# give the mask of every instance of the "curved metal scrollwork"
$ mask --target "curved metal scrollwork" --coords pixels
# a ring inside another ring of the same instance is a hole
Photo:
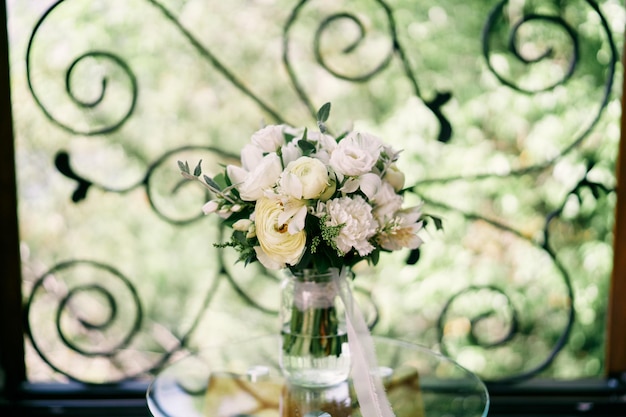
[[[445,305],[438,320],[438,330],[440,346],[444,352],[455,357],[465,348],[478,348],[488,352],[513,343],[527,331],[521,323],[524,313],[512,297],[514,290],[491,285],[471,285],[454,294]],[[515,383],[531,378],[548,368],[567,343],[573,328],[575,319],[574,294],[571,274],[558,258],[550,229],[554,223],[562,218],[567,203],[572,197],[582,202],[581,194],[587,189],[596,201],[606,194],[612,193],[616,190],[590,178],[594,163],[588,163],[586,170],[576,185],[562,197],[557,208],[545,214],[542,236],[539,240],[494,218],[480,214],[461,210],[446,202],[425,197],[426,204],[460,214],[469,222],[481,222],[526,244],[534,250],[539,258],[547,256],[557,274],[562,280],[566,295],[561,303],[561,308],[565,317],[561,332],[542,358],[534,357],[527,369],[514,371],[505,377],[493,376],[484,377],[488,382]],[[577,32],[561,16],[530,14],[519,16],[519,21],[510,24],[510,35],[506,44],[511,55],[526,66],[534,64],[553,56],[553,50],[548,48],[531,57],[523,55],[518,44],[519,33],[523,25],[533,22],[541,22],[554,25],[563,30],[571,43],[571,55],[559,80],[537,88],[530,88],[522,86],[496,69],[491,59],[491,37],[498,20],[503,18],[503,10],[508,4],[508,0],[503,0],[491,11],[483,31],[483,53],[488,68],[502,84],[522,94],[532,95],[550,91],[560,86],[565,86],[575,73],[580,54]],[[595,2],[586,0],[587,5],[597,14],[610,48],[610,53],[603,93],[597,112],[591,114],[590,120],[571,141],[552,158],[529,166],[513,169],[503,174],[482,173],[460,177],[445,177],[429,179],[413,188],[418,194],[424,185],[441,184],[468,181],[480,181],[498,178],[519,178],[525,175],[539,175],[547,169],[552,168],[569,153],[582,144],[599,121],[606,108],[613,84],[618,56],[616,48],[608,23]],[[476,305],[496,297],[499,302],[476,309]],[[472,313],[462,307],[464,303],[473,305]],[[463,335],[457,340],[447,334]],[[463,330],[455,331],[454,326],[462,326]],[[492,322],[490,326],[483,326],[488,320]]]
[[[442,108],[451,98],[451,92],[436,92],[434,98],[426,100],[421,91],[415,74],[406,56],[406,52],[402,46],[397,33],[396,24],[391,7],[384,0],[375,0],[374,2],[383,12],[387,20],[387,33],[389,37],[390,51],[382,57],[377,65],[361,74],[349,75],[332,68],[322,53],[320,46],[320,40],[326,29],[339,21],[345,21],[353,24],[359,30],[356,38],[341,50],[342,54],[349,54],[361,46],[366,35],[365,27],[356,15],[349,12],[339,12],[323,18],[315,32],[314,44],[313,48],[317,62],[324,69],[337,78],[353,82],[365,82],[380,74],[389,66],[394,55],[398,57],[405,76],[409,82],[414,93],[432,112],[437,119],[440,125],[438,140],[442,142],[448,142],[452,135],[452,125],[444,114]],[[290,33],[307,4],[312,2],[308,0],[301,0],[293,9],[285,25],[283,35],[283,62],[295,90],[302,101],[307,107],[312,117],[316,117],[317,107],[311,101],[310,96],[296,72],[293,66],[290,49]]]
[[[81,68],[89,65],[90,60],[105,61],[118,68],[126,78],[127,87],[130,91],[127,98],[126,111],[118,112],[120,103],[115,104],[116,109],[114,119],[106,122],[101,126],[92,128],[81,128],[72,126],[70,122],[62,120],[54,114],[51,105],[47,105],[38,93],[36,85],[32,77],[33,72],[32,51],[38,31],[49,16],[64,0],[59,0],[48,9],[41,17],[35,26],[28,43],[26,58],[26,74],[30,91],[40,109],[52,123],[74,135],[98,135],[110,133],[119,129],[131,116],[135,108],[138,94],[138,87],[136,77],[131,69],[123,59],[116,54],[104,51],[90,51],[79,56],[70,63],[66,72],[65,83],[65,90],[71,101],[79,110],[84,112],[96,110],[98,106],[102,107],[109,88],[109,78],[105,75],[101,75],[100,84],[100,91],[93,99],[81,98],[75,90],[73,78],[76,72]],[[119,77],[115,80],[120,83]]]
[[[54,370],[74,380],[87,382],[81,374],[85,371],[80,367],[72,367],[68,369],[64,364],[69,357],[77,357],[85,363],[105,358],[109,361],[123,360],[122,353],[129,349],[133,340],[140,331],[143,319],[143,311],[139,295],[130,280],[111,266],[97,262],[76,260],[58,264],[44,274],[35,282],[26,305],[27,329],[33,347],[42,359]],[[38,315],[46,315],[53,322],[45,324],[38,322],[37,326],[30,326],[30,319]],[[67,349],[67,356],[62,358],[58,353],[61,346]],[[125,379],[128,375],[121,375],[120,380]],[[44,302],[43,298],[48,298],[50,302]],[[55,333],[59,339],[51,338]],[[54,331],[48,326],[54,326]]]
[[[114,376],[103,382],[113,382],[155,371],[175,353],[186,349],[203,313],[217,296],[217,288],[224,284],[249,306],[265,315],[277,313],[250,285],[251,277],[239,276],[225,254],[210,259],[216,266],[216,274],[191,325],[180,335],[175,335],[176,344],[162,350],[139,369],[129,366],[132,372],[119,371],[133,359],[133,346],[139,332],[144,332],[145,319],[139,296],[131,281],[115,268],[98,262],[82,260],[63,262],[51,268],[35,282],[27,304],[27,320],[38,314],[53,318],[52,328],[27,327],[34,349],[51,368],[72,379],[89,383],[100,382],[96,377],[77,374],[78,369],[65,369],[49,351],[62,348],[70,359],[79,356],[86,364],[105,359]],[[505,180],[530,175],[540,175],[580,145],[597,125],[607,105],[614,82],[617,52],[608,23],[595,2],[587,0],[587,4],[597,15],[610,47],[610,54],[603,94],[596,110],[576,134],[555,156],[532,164],[514,167],[502,175],[484,171],[467,175],[442,175],[424,180],[407,188],[423,199],[428,206],[459,215],[469,223],[480,222],[521,242],[540,256],[547,256],[555,272],[562,280],[566,300],[562,309],[566,318],[562,331],[544,357],[504,378],[494,377],[499,382],[515,382],[532,377],[549,366],[568,340],[574,321],[574,294],[569,271],[560,263],[549,228],[561,219],[568,199],[579,198],[583,190],[590,190],[595,197],[615,190],[589,178],[591,164],[578,183],[562,199],[558,207],[545,215],[542,240],[538,240],[494,217],[461,209],[442,196],[434,198],[423,191],[427,187],[469,181]],[[523,95],[542,94],[567,85],[575,75],[580,58],[581,41],[575,28],[561,16],[527,13],[504,25],[508,32],[503,41],[501,23],[508,0],[503,0],[494,7],[483,28],[482,47],[486,67],[501,84]],[[349,56],[365,46],[368,28],[357,14],[343,9],[326,14],[320,10],[310,46],[315,61],[326,74],[343,81],[362,84],[372,81],[396,64],[410,87],[412,95],[420,100],[438,121],[438,142],[449,143],[452,137],[453,126],[443,110],[453,97],[452,92],[435,90],[428,99],[422,91],[416,72],[401,41],[392,7],[384,0],[370,0],[381,15],[386,49],[361,72],[350,72],[332,60],[337,56]],[[111,187],[75,170],[71,152],[63,149],[56,154],[55,165],[59,172],[76,183],[72,196],[74,202],[85,201],[91,188],[110,193],[124,194],[143,188],[148,206],[162,222],[184,227],[201,219],[200,204],[210,198],[209,194],[170,175],[177,159],[188,159],[183,155],[193,155],[193,159],[226,160],[238,158],[216,146],[173,146],[149,162],[139,178],[125,187]],[[440,347],[454,358],[463,347],[474,347],[489,351],[514,343],[526,329],[527,323],[514,291],[503,286],[479,283],[470,285],[453,294],[443,306],[437,324]],[[99,91],[87,97],[80,94],[75,86],[80,71],[93,60],[109,62],[120,78],[114,81],[125,87],[125,106],[111,117],[94,118],[96,126],[88,128],[74,126],[56,115],[41,95],[36,80],[32,76],[34,43],[51,13],[67,0],[59,0],[39,18],[28,43],[26,62],[26,74],[30,91],[40,109],[51,122],[73,135],[97,136],[119,130],[134,113],[139,94],[138,81],[131,67],[117,54],[100,50],[83,53],[70,62],[65,74],[65,91],[75,108],[90,113],[104,106],[111,89],[111,77],[103,75],[98,81]],[[506,45],[508,53],[525,68],[553,58],[556,51],[548,46],[529,56],[523,48],[523,32],[525,25],[546,24],[562,32],[570,44],[568,59],[561,58],[560,78],[538,86],[524,84],[499,68],[493,60],[494,44]],[[203,59],[248,100],[277,123],[288,119],[245,84],[237,74],[195,36],[158,0],[146,0],[172,25]],[[302,74],[298,74],[294,57],[294,31],[306,12],[315,6],[313,0],[300,0],[289,13],[282,32],[282,63],[296,95],[314,119],[317,107]],[[334,29],[344,25],[350,26],[354,33],[332,57],[324,46]],[[378,307],[364,290],[357,294],[366,305],[371,326],[378,322]],[[117,324],[121,315],[128,317],[129,307],[135,315],[125,333],[120,333]],[[277,284],[277,278],[263,270],[255,277],[269,284]],[[463,340],[453,340],[446,331],[456,326],[463,328]],[[485,303],[478,312],[465,310],[463,305],[469,301],[475,307],[474,299]],[[39,310],[44,297],[56,306],[54,310]],[[99,306],[93,316],[83,316],[91,302]],[[115,338],[102,337],[115,329]],[[42,342],[50,334],[54,335],[52,342]]]

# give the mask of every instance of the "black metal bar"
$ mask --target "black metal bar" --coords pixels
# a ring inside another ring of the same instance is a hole
[[[14,150],[9,73],[9,53],[7,26],[7,12],[5,0],[0,0],[0,20],[4,25],[0,32],[0,221],[3,231],[0,235],[0,254],[2,269],[0,273],[0,293],[2,300],[0,307],[0,366],[4,373],[4,381],[0,380],[0,390],[10,396],[16,393],[16,389],[25,379],[25,373],[21,297],[21,268],[19,250],[19,236],[17,216],[17,194],[15,172]]]

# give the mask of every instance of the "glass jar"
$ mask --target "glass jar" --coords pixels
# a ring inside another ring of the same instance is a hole
[[[341,383],[349,377],[351,362],[346,327],[346,309],[339,292],[350,288],[337,280],[347,280],[346,276],[341,277],[338,270],[332,269],[324,274],[313,270],[306,270],[287,274],[282,283],[280,319],[281,329],[280,365],[284,375],[292,384],[307,387],[327,387]]]

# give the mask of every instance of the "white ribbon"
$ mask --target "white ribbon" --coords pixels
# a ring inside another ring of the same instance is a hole
[[[373,340],[359,307],[354,299],[346,278],[347,272],[346,268],[342,268],[339,274],[333,274],[333,279],[342,300],[346,307],[346,316],[349,347],[352,359],[352,374],[353,384],[363,417],[395,417],[385,392],[377,363]]]

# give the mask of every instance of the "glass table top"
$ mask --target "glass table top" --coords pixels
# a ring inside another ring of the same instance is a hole
[[[279,417],[357,417],[361,415],[351,380],[329,388],[315,389],[291,386],[283,379],[278,363],[279,335],[260,337],[202,351],[179,360],[165,368],[155,377],[147,392],[148,407],[153,416],[162,417],[209,417]],[[482,417],[488,415],[489,395],[485,386],[478,377],[444,356],[417,345],[386,338],[374,337],[377,360],[389,400],[396,417]]]

